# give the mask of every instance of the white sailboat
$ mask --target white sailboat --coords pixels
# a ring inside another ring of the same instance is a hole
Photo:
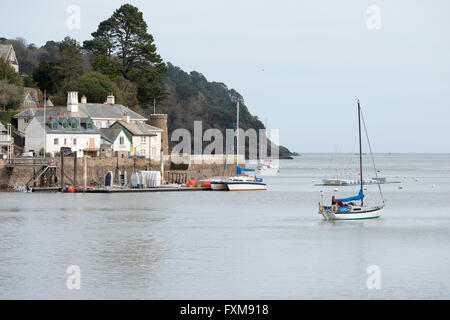
[[[213,191],[246,191],[267,190],[267,186],[264,182],[262,178],[252,177],[244,174],[244,172],[254,172],[254,169],[244,169],[239,167],[239,164],[237,160],[237,176],[228,177],[224,177],[225,170],[226,166],[226,162],[225,160],[223,178],[216,178],[211,180],[211,187]],[[236,150],[236,154],[239,155],[239,98],[237,102],[236,126],[237,146]]]
[[[264,158],[263,153],[263,146],[261,142],[260,146],[259,151],[260,149],[259,161],[258,165],[256,169],[256,173],[261,176],[269,176],[275,175],[280,172],[280,169],[279,162],[269,158]],[[266,147],[267,143],[267,136],[265,136],[264,147]],[[266,118],[265,125],[265,131],[267,128],[267,120]]]
[[[350,198],[337,199],[329,206],[324,205],[323,198],[319,204],[319,214],[326,220],[350,220],[373,219],[380,218],[384,205],[384,200],[381,205],[371,206],[364,205],[364,198],[362,158],[362,149],[361,126],[361,111],[360,102],[358,99],[358,115],[359,133],[360,179],[360,190],[357,196],[349,197]],[[383,198],[379,181],[377,178],[379,191],[380,191],[381,199]],[[365,132],[368,140],[367,130],[364,123]],[[372,152],[369,139],[368,142],[371,154]],[[373,162],[375,171],[376,176],[377,172],[374,161]],[[371,159],[373,160],[373,154]],[[359,204],[356,202],[359,201]]]

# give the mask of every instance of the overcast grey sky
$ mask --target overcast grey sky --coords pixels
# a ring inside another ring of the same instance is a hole
[[[279,128],[281,143],[297,152],[357,152],[357,127],[356,98],[361,99],[374,152],[450,152],[450,0],[423,1],[389,0],[298,1],[230,0],[171,0],[157,1],[17,0],[0,3],[0,36],[8,38],[22,37],[39,46],[50,40],[58,41],[69,35],[81,42],[90,38],[90,34],[123,3],[131,3],[142,11],[162,57],[188,72],[194,70],[201,72],[211,81],[223,82],[243,95],[250,111],[263,119],[268,118],[269,128]],[[82,12],[80,29],[69,29],[67,7],[77,4]],[[379,15],[367,8],[372,5],[381,10]]]

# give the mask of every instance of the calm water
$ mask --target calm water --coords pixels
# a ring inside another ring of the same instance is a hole
[[[295,160],[282,162],[282,171],[278,176],[266,178],[270,189],[266,192],[232,193],[224,192],[108,194],[38,194],[0,193],[0,298],[118,299],[331,299],[450,298],[450,155],[377,155],[376,160],[382,176],[401,181],[402,191],[396,183],[382,186],[387,206],[380,220],[331,223],[320,220],[317,211],[320,190],[331,191],[314,185],[312,181],[327,177],[337,168],[346,168],[357,164],[357,155],[305,155]],[[68,265],[78,265],[81,269],[81,290],[69,290],[66,286]],[[381,290],[369,290],[366,285],[368,265],[378,265],[381,270]],[[351,195],[357,188],[341,187],[336,195]],[[369,195],[376,196],[376,186],[370,186]]]

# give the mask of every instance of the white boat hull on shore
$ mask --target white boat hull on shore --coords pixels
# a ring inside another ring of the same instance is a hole
[[[265,183],[259,182],[227,182],[226,184],[228,188],[228,190],[233,191],[252,191],[267,190],[267,186]]]

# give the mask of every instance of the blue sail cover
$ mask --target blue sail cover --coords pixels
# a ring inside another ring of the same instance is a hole
[[[245,169],[238,166],[237,167],[237,175],[239,175],[243,172],[253,172],[256,170],[254,169]]]
[[[358,195],[356,196],[342,199],[338,199],[338,201],[345,202],[343,203],[348,202],[356,200],[362,200],[364,198],[363,189],[360,189],[360,191]]]

